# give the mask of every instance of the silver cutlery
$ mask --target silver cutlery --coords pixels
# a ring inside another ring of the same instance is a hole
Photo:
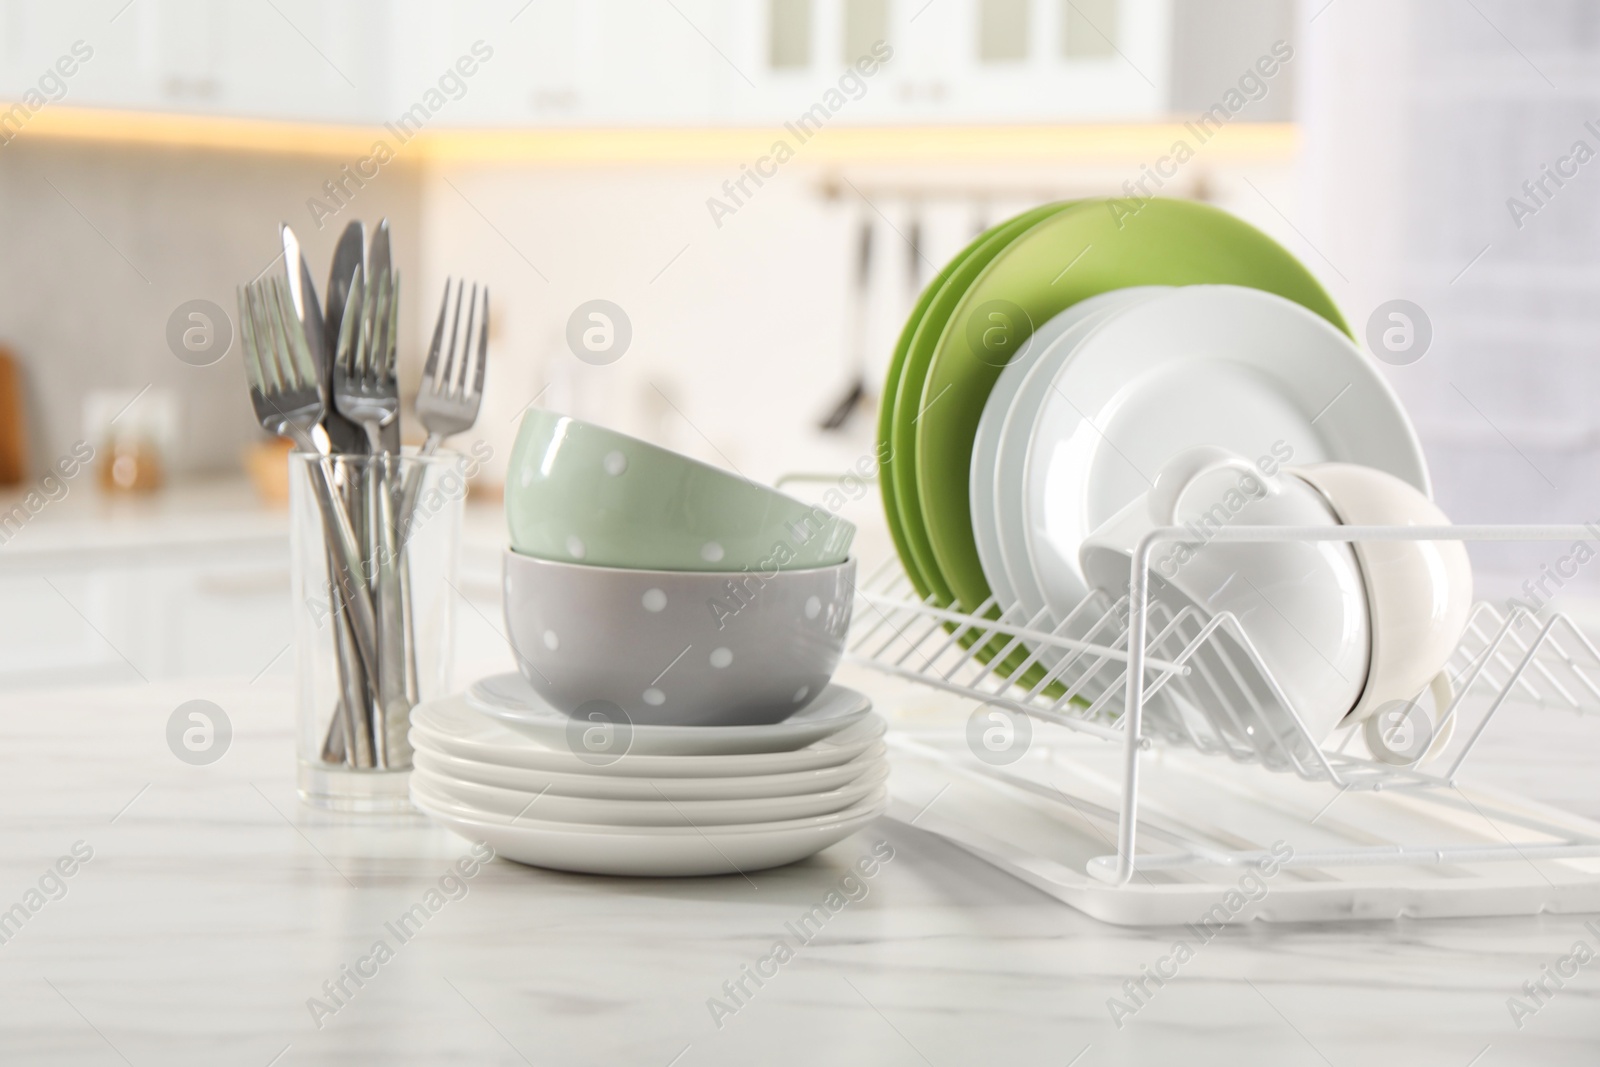
[[[370,286],[359,266],[353,275],[347,307],[333,362],[332,394],[338,412],[364,430],[371,453],[382,453],[383,430],[396,421],[399,413],[399,393],[393,349],[385,344],[382,335],[387,332],[393,304],[391,276],[386,273],[375,275]]]
[[[447,279],[415,406],[419,418],[428,433],[420,454],[432,455],[446,438],[465,431],[476,422],[482,398],[489,322],[489,289],[483,286],[480,303],[479,285],[475,282],[467,299],[468,315],[465,332],[457,334],[466,281],[458,281],[448,350],[442,350],[443,328],[449,309],[450,283]],[[478,331],[476,351],[472,347],[475,320]]]
[[[358,219],[347,225],[335,249],[324,303],[323,379],[331,382],[333,374],[332,363],[355,269],[364,265],[366,254],[366,227]],[[342,612],[342,603],[336,595],[333,615],[335,660],[342,692],[360,695],[367,693],[367,681],[362,664],[348,651],[352,645],[348,619]],[[361,455],[368,449],[364,431],[330,406],[323,421],[336,454]],[[335,468],[340,482],[336,489],[343,494],[360,545],[368,541],[363,519],[365,507],[363,487],[347,465]],[[348,698],[343,696],[334,709],[322,755],[327,763],[346,763],[346,740],[353,728],[346,710]],[[292,262],[304,262],[291,228],[284,226],[282,233],[286,258],[293,257]],[[355,706],[357,716],[367,714],[364,699]],[[330,574],[335,564],[329,545]]]
[[[458,333],[463,283],[457,284],[455,321],[444,363],[440,365],[444,325],[448,314],[450,282],[447,277],[439,313],[414,408],[428,433],[418,457],[433,456],[446,438],[469,429],[476,421],[481,401],[486,362],[489,298],[487,286],[483,290],[480,315],[477,283],[473,285],[465,334]],[[406,653],[408,694],[414,703],[418,692],[413,621],[410,610],[409,571],[407,549],[426,466],[417,462],[407,474],[402,489],[397,528],[401,563],[403,630]],[[477,351],[474,355],[472,345],[475,314],[479,327]]]
[[[364,224],[355,220],[347,226],[336,246],[328,283],[323,311],[323,340],[321,350],[325,380],[332,381],[332,362],[355,268],[364,265],[366,233]],[[366,438],[361,428],[330,407],[323,420],[336,453],[359,454],[366,450]],[[314,306],[315,294],[310,282],[308,266],[292,229],[285,224],[282,230],[286,261],[295,272],[304,271],[302,286]]]
[[[399,401],[394,339],[397,282],[391,271],[376,273],[369,284],[359,266],[353,275],[335,357],[332,396],[338,412],[365,430],[372,459],[368,466],[366,525],[370,535],[369,574],[377,615],[377,680],[384,729],[378,738],[377,765],[384,767],[403,762],[393,750],[404,740],[395,733],[410,721],[394,495],[390,488],[394,454],[385,449],[384,430],[398,421]]]
[[[447,438],[471,428],[476,422],[482,401],[489,320],[489,289],[484,285],[480,304],[478,283],[473,283],[470,296],[466,298],[468,312],[465,332],[460,331],[465,279],[457,281],[453,315],[451,311],[451,282],[447,278],[414,408],[428,435],[418,454],[424,456],[433,455]],[[421,470],[417,467],[407,478],[400,512],[402,545],[408,535],[421,485]],[[475,321],[478,330],[476,350],[472,345]],[[446,323],[450,325],[448,345],[444,344]]]
[[[298,451],[316,454],[323,458],[311,467],[310,480],[317,499],[326,541],[335,548],[339,562],[333,575],[352,624],[352,638],[362,662],[370,666],[376,659],[374,611],[368,589],[360,577],[360,550],[343,501],[333,490],[332,448],[322,422],[327,407],[325,391],[290,297],[275,278],[245,286],[238,293],[242,350],[253,408],[263,428],[276,435],[291,438]]]
[[[392,317],[383,322],[383,330],[378,344],[381,349],[386,348],[392,352],[396,345],[396,331],[398,316],[398,272],[393,269],[389,223],[386,218],[380,220],[372,236],[364,275],[370,280],[386,277],[392,279]],[[384,452],[395,455],[401,454],[401,422],[396,418],[382,428],[381,438]]]
[[[263,428],[293,440],[298,451],[322,457],[307,466],[321,525],[329,575],[333,648],[340,689],[319,756],[325,763],[375,769],[406,769],[410,764],[407,734],[418,687],[406,543],[424,480],[422,464],[412,464],[401,478],[401,409],[397,370],[399,278],[393,267],[388,223],[384,219],[371,234],[357,221],[346,227],[337,244],[323,309],[297,237],[286,224],[281,231],[286,273],[239,289],[240,331],[253,405]],[[456,282],[453,306],[448,280],[415,407],[428,434],[419,455],[434,455],[446,438],[471,428],[481,405],[487,351],[488,289]],[[370,457],[360,464],[342,462],[345,456]]]
[[[333,380],[333,347],[339,326],[327,327],[342,320],[347,293],[338,286],[328,285],[328,305],[323,313],[317,311],[317,292],[298,238],[286,223],[277,231],[283,246],[283,258],[296,313],[310,331],[319,320],[323,336],[312,351],[323,383]],[[345,760],[356,723],[347,720],[346,705],[352,695],[363,698],[356,706],[358,715],[365,713],[366,669],[352,650],[354,642],[343,596],[335,583],[330,588],[331,624],[334,628],[334,665],[338,667],[341,696],[323,748],[323,759],[338,764]],[[361,429],[328,405],[321,421],[335,454],[361,454],[367,444]],[[349,468],[340,463],[334,467],[334,491],[343,497],[358,544],[366,544],[362,487],[349,476]],[[349,256],[353,236],[356,261],[365,254],[366,228],[358,221],[347,226],[334,253],[334,274],[338,274],[340,259]],[[331,544],[326,547],[329,574],[339,565]]]

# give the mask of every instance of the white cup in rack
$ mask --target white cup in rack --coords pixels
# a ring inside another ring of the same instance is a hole
[[[1242,456],[1216,446],[1199,446],[1181,452],[1166,463],[1150,488],[1086,538],[1079,559],[1090,584],[1116,593],[1128,587],[1132,555],[1143,538],[1158,527],[1187,526],[1195,535],[1191,541],[1158,544],[1150,563],[1150,596],[1176,612],[1193,605],[1207,618],[1230,612],[1316,743],[1322,741],[1357,703],[1366,684],[1371,649],[1367,596],[1352,546],[1337,541],[1281,541],[1245,543],[1210,540],[1217,528],[1233,525],[1313,526],[1338,524],[1337,516],[1322,495],[1305,482],[1288,475],[1267,475]],[[1249,666],[1243,653],[1231,657],[1241,670]],[[1289,734],[1293,724],[1273,723],[1278,733]]]
[[[1364,720],[1392,701],[1415,701],[1425,690],[1432,693],[1436,720],[1452,701],[1452,690],[1445,667],[1466,629],[1473,597],[1473,579],[1466,546],[1460,541],[1369,541],[1354,543],[1369,603],[1372,638],[1372,660],[1365,690],[1347,718],[1351,722]],[[1384,472],[1354,464],[1324,463],[1287,471],[1311,485],[1323,496],[1343,525],[1446,526],[1450,521],[1428,497],[1410,485]],[[1444,742],[1449,734],[1440,730],[1439,739]]]

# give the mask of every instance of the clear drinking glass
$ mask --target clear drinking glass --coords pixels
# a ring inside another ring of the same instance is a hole
[[[410,707],[448,693],[453,652],[453,602],[466,483],[461,457],[451,452],[427,456],[322,456],[297,452],[290,455],[291,581],[295,618],[298,785],[302,799],[313,806],[346,811],[407,811],[411,751],[407,738]]]

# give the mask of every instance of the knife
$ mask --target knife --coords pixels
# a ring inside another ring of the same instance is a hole
[[[351,281],[357,266],[365,266],[366,234],[364,223],[358,220],[348,224],[336,245],[328,282],[324,321],[325,351],[328,362],[328,381],[332,381],[331,362],[335,354],[341,324],[349,297]],[[324,424],[337,451],[364,454],[367,450],[366,436],[359,426],[336,411],[334,405],[329,403]]]
[[[407,735],[409,727],[409,708],[418,698],[418,688],[414,626],[411,608],[410,567],[397,527],[393,543],[401,545],[394,567],[399,586],[398,593],[400,654],[404,664],[403,679],[406,700],[389,718],[386,742],[392,764],[409,765],[411,751]],[[390,228],[387,218],[382,218],[372,234],[368,258],[370,280],[387,276],[392,299],[397,303],[399,298],[399,277],[393,266]],[[401,413],[396,415],[380,432],[380,447],[385,454],[398,456],[401,452]],[[396,344],[397,313],[392,313],[373,323],[378,335],[379,351],[391,350]],[[397,517],[403,496],[403,479],[391,479],[394,513]]]
[[[392,263],[390,229],[387,218],[382,218],[377,226],[371,238],[366,277],[376,290],[378,279],[390,274],[390,291],[398,298],[397,278],[392,277]],[[381,446],[384,453],[399,454],[401,445],[401,414],[397,414],[381,432]],[[387,320],[374,325],[379,330],[380,342],[383,346],[392,347],[397,340],[391,333],[391,323]]]
[[[341,699],[330,722],[329,737],[323,748],[326,756],[341,748],[346,758],[359,766],[373,766],[374,731],[366,695],[373,682],[360,659],[347,654],[354,646],[353,635],[346,632],[352,621],[335,583],[334,625],[339,628],[334,639],[337,665],[340,675]],[[325,402],[324,425],[336,450],[343,452],[352,451],[334,435],[338,423],[348,427],[356,438],[365,438],[359,427],[335,413],[331,392],[333,348],[327,342],[326,320],[320,307],[308,264],[292,227],[284,223],[281,232],[290,298],[318,375]],[[340,489],[349,503],[359,501],[352,484]],[[329,547],[329,567],[339,565]],[[342,735],[342,744],[334,741],[334,734]],[[350,709],[358,709],[359,714],[351,718]]]

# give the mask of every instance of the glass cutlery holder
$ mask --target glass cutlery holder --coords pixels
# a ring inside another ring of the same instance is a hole
[[[407,738],[411,707],[449,692],[456,576],[466,481],[460,457],[453,453],[419,456],[316,455],[298,452],[290,454],[291,579],[295,624],[298,785],[302,799],[313,806],[346,811],[407,811],[411,749]]]

